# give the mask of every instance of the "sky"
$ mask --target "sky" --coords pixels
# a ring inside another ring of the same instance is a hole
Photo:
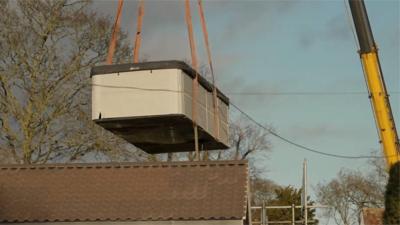
[[[380,150],[377,133],[359,58],[357,51],[358,47],[352,32],[350,18],[343,0],[298,1],[272,0],[249,1],[241,0],[203,1],[218,87],[230,97],[231,101],[259,122],[271,126],[281,135],[295,142],[324,152],[351,156],[368,155],[375,150]],[[184,1],[159,1],[145,1],[145,12],[142,32],[143,36],[140,57],[150,61],[157,60],[190,59],[190,52],[184,16]],[[367,160],[341,159],[328,157],[305,151],[270,136],[273,147],[268,159],[260,157],[260,163],[267,169],[263,176],[282,185],[301,186],[302,161],[307,158],[310,189],[320,182],[329,181],[343,168],[368,170]],[[386,83],[391,99],[392,108],[396,122],[400,127],[400,0],[366,0],[366,5],[375,39],[379,48],[379,54]],[[137,1],[125,1],[122,19],[122,28],[132,36],[136,30],[136,21]],[[202,36],[200,21],[195,2],[191,2],[197,48],[202,62],[207,62]],[[117,1],[95,1],[93,9],[113,17],[117,7]],[[249,92],[268,93],[260,95],[242,95]],[[303,94],[307,92],[318,93],[311,95]]]

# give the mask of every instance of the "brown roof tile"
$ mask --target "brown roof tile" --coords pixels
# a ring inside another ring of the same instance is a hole
[[[246,161],[228,161],[214,162],[187,162],[144,164],[133,163],[113,164],[83,164],[20,166],[15,165],[5,166],[0,166],[0,216],[0,222],[22,222],[67,221],[117,221],[162,220],[241,219],[245,217],[247,193],[248,189],[248,170]]]
[[[383,217],[384,209],[382,208],[363,208],[362,211],[362,220],[364,223],[364,225],[383,225]]]

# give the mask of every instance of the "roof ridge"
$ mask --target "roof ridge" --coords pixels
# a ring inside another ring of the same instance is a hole
[[[0,219],[0,223],[25,223],[23,222],[32,223],[55,222],[123,222],[146,221],[160,221],[183,220],[192,220],[196,221],[203,220],[240,220],[244,218],[233,216],[213,216],[209,217],[203,216],[197,216],[189,218],[181,217],[177,216],[163,217],[158,218],[148,217],[142,216],[144,217],[125,217],[121,218],[117,217],[113,217],[107,218],[103,217],[94,219],[89,218],[79,219],[80,218],[72,219],[42,219],[44,220],[36,219],[22,219],[16,220]]]
[[[189,166],[193,167],[202,166],[246,166],[249,162],[246,160],[225,160],[223,161],[187,161],[165,162],[121,162],[99,163],[70,163],[48,164],[4,164],[0,165],[0,170],[4,170],[33,169],[31,170],[40,169],[90,169],[125,168],[147,168],[170,167],[185,167]]]

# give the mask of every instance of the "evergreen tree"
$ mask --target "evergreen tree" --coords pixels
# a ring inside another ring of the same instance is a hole
[[[385,225],[395,225],[400,224],[400,162],[398,162],[392,166],[390,170],[390,173],[388,182],[385,195],[385,211],[383,217],[383,221]]]
[[[265,203],[269,206],[286,206],[294,204],[295,205],[301,205],[301,201],[302,189],[297,189],[291,186],[287,186],[285,187],[281,187],[275,190],[275,198]],[[292,213],[291,209],[268,209],[267,211],[268,221],[292,221]],[[298,221],[304,220],[304,216],[301,208],[295,208],[295,220]],[[311,221],[311,220],[316,221],[312,224],[319,224],[315,217],[315,209],[309,209],[307,215],[308,220]],[[314,205],[314,201],[310,201],[310,199],[308,195],[308,205]],[[273,222],[268,224],[274,224]]]

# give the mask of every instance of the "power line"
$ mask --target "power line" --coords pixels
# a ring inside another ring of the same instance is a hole
[[[352,156],[335,154],[323,152],[306,146],[301,144],[299,144],[287,138],[282,136],[270,129],[264,126],[257,121],[248,114],[241,109],[235,104],[231,101],[230,101],[229,105],[231,105],[235,108],[242,114],[258,126],[277,138],[300,149],[319,154],[331,157],[349,159],[361,159],[382,158],[386,158],[382,156]],[[92,84],[92,86],[96,86],[109,88],[122,89],[131,89],[145,91],[168,92],[181,92],[182,94],[182,91],[173,90],[169,89],[160,89],[146,88],[142,88],[130,86],[118,86],[108,85]],[[387,156],[390,157],[394,157],[397,155],[392,155],[394,156]]]
[[[272,95],[270,96],[277,95],[289,95],[287,96],[293,95],[297,95],[302,96],[300,95],[309,96],[326,96],[333,95],[331,96],[338,95],[368,95],[368,92],[358,91],[351,91],[347,92],[228,92],[225,94],[230,95],[237,95],[246,96],[246,95],[250,96],[255,95],[253,96],[262,95]],[[400,94],[400,92],[396,91],[395,91],[388,93],[391,94]]]
[[[363,159],[380,158],[384,158],[386,157],[376,156],[352,156],[335,154],[323,152],[297,143],[289,139],[282,136],[270,129],[261,124],[250,116],[250,115],[245,112],[232,102],[230,102],[230,106],[231,105],[244,115],[250,120],[258,126],[277,138],[283,141],[299,148],[300,149],[304,150],[318,154],[327,156],[331,157],[349,159]],[[388,156],[391,157],[395,157],[393,156]]]
[[[110,85],[98,84],[92,83],[92,86],[103,87],[107,88],[120,89],[127,89],[143,91],[164,92],[180,93],[184,93],[184,91],[175,90],[171,89],[153,88],[144,88],[133,86],[128,86],[114,85]]]
[[[224,94],[231,95],[368,95],[368,93],[367,92],[357,91],[353,91],[349,92],[227,92]],[[144,88],[133,86],[127,86],[98,84],[92,84],[92,86],[96,86],[109,88],[120,89],[133,89],[145,91],[154,91],[159,92],[157,91],[166,92],[184,92],[182,91],[175,90],[169,89],[162,89],[148,88]],[[390,94],[400,94],[400,92],[398,91],[394,91],[389,93]]]

